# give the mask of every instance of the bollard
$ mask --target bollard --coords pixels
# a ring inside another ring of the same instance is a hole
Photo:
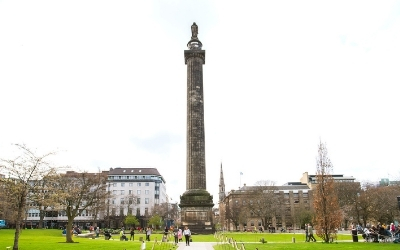
[[[295,237],[292,237],[292,243],[295,243]]]

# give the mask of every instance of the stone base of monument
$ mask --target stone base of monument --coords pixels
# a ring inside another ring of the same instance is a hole
[[[213,205],[213,197],[205,190],[199,189],[197,190],[188,190],[181,196],[181,200],[179,205],[181,209],[181,218],[182,226],[187,226],[191,231],[193,235],[198,234],[210,234],[214,233],[213,215],[212,211]]]

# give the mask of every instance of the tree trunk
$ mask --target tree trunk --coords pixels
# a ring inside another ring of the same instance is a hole
[[[26,198],[26,196],[25,195],[21,195],[18,206],[17,217],[16,222],[16,226],[14,240],[13,250],[18,250],[19,248],[19,239],[21,227],[22,218],[24,209],[24,205]]]
[[[42,229],[43,227],[43,223],[44,219],[45,211],[40,209],[39,212],[39,222],[38,229]]]
[[[66,243],[72,243],[74,242],[72,238],[73,234],[72,233],[72,226],[73,218],[70,218],[70,216],[68,216],[68,219],[66,231]]]

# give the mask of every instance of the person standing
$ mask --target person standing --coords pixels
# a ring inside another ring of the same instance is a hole
[[[150,241],[151,229],[149,226],[146,231],[146,240],[149,241]]]
[[[99,236],[100,230],[98,226],[97,226],[95,231],[96,233],[96,238],[100,237]]]
[[[146,245],[145,241],[142,241],[141,248],[141,250],[146,250]]]
[[[316,240],[314,236],[313,235],[313,229],[311,225],[312,224],[308,224],[308,229],[309,241],[313,240],[311,241],[316,242]]]
[[[134,236],[135,232],[134,231],[134,227],[131,227],[130,230],[130,240],[134,241],[132,240],[134,240]]]
[[[175,228],[173,232],[175,243],[176,246],[178,243],[178,230],[176,229]]]
[[[182,229],[179,228],[178,231],[178,241],[181,242],[182,240]]]
[[[191,233],[190,228],[189,230],[187,226],[185,226],[185,228],[183,232],[184,236],[185,236],[186,246],[189,246],[190,244],[190,239]]]

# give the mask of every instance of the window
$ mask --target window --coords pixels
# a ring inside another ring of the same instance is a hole
[[[117,194],[117,190],[113,190],[113,195],[116,195]]]
[[[125,194],[124,190],[120,190],[120,194],[123,195]]]
[[[115,204],[115,201],[117,200],[113,199],[112,200],[112,204]]]
[[[141,186],[141,185],[140,181],[138,184],[137,182],[137,186]]]
[[[125,183],[121,183],[121,187],[125,187]]]
[[[137,190],[137,194],[140,195],[141,194],[141,190]]]
[[[113,187],[117,187],[117,183],[113,183]]]
[[[124,198],[121,198],[120,200],[120,204],[124,204]]]
[[[133,190],[129,190],[129,195],[132,195],[133,194]]]
[[[149,204],[149,198],[145,198],[145,204]]]
[[[120,208],[120,216],[124,215],[124,208]]]
[[[145,194],[148,195],[149,194],[149,190],[145,190]]]
[[[132,185],[133,187],[133,183],[129,183],[130,188]]]
[[[140,204],[140,198],[137,198],[137,204]]]
[[[146,181],[145,186],[149,186],[149,183],[147,182]]]

